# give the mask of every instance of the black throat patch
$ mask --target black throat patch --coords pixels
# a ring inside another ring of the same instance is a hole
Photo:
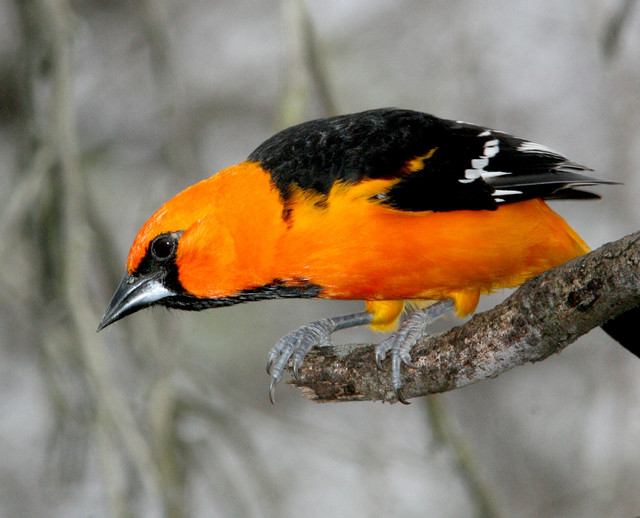
[[[198,311],[210,308],[231,306],[242,303],[263,300],[286,298],[316,298],[321,295],[322,289],[320,286],[307,282],[296,283],[296,285],[287,285],[284,281],[277,279],[271,283],[261,286],[240,291],[235,295],[227,297],[211,298],[199,298],[184,292],[175,296],[163,299],[160,304],[169,308]]]

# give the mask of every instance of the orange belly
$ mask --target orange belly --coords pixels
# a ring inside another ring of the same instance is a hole
[[[334,188],[325,205],[319,207],[307,200],[295,206],[295,215],[292,225],[281,241],[281,261],[290,276],[303,277],[323,287],[322,298],[361,299],[374,302],[367,305],[370,312],[389,315],[376,319],[382,327],[396,320],[402,306],[376,305],[375,301],[403,300],[410,299],[433,300],[453,298],[460,317],[473,312],[481,294],[497,289],[516,286],[533,276],[589,251],[583,240],[555,213],[541,200],[531,200],[502,206],[494,211],[404,212],[370,201],[370,184],[347,189]]]
[[[179,277],[182,287],[197,297],[232,297],[242,290],[261,286],[277,280],[294,283],[309,282],[320,286],[322,298],[367,300],[367,310],[374,314],[373,328],[387,330],[397,321],[406,300],[436,300],[452,298],[461,317],[473,312],[481,294],[500,288],[517,286],[530,277],[589,251],[582,239],[540,199],[504,205],[493,211],[412,212],[396,210],[376,199],[378,195],[387,191],[393,180],[371,180],[355,184],[336,184],[327,197],[293,188],[285,208],[279,193],[270,182],[270,176],[256,164],[243,163],[221,172],[176,196],[157,212],[162,215],[173,206],[173,213],[194,211],[192,200],[197,197],[203,223],[187,230],[180,240],[191,253],[178,252],[180,263],[189,265]],[[179,222],[167,221],[167,232],[180,228]]]

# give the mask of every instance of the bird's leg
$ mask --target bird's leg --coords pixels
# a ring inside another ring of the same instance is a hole
[[[298,371],[307,353],[315,346],[332,346],[330,335],[337,331],[370,323],[374,315],[368,312],[361,312],[352,314],[318,320],[310,323],[282,337],[268,353],[267,372],[272,377],[269,392],[271,402],[274,403],[275,387],[281,377],[289,359],[292,359],[294,376],[298,378]]]
[[[415,368],[410,356],[410,351],[424,333],[425,328],[441,316],[452,311],[455,307],[454,301],[450,299],[443,299],[426,308],[413,312],[404,319],[398,331],[382,342],[376,348],[376,365],[382,370],[382,363],[388,352],[391,359],[391,379],[394,391],[398,400],[404,404],[408,404],[403,395],[400,373],[402,363],[408,366]]]

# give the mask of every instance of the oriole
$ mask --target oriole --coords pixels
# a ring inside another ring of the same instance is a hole
[[[365,312],[314,322],[284,337],[269,353],[268,371],[272,376],[270,397],[290,358],[296,375],[306,353],[315,345],[330,345],[330,334],[337,330],[367,323],[377,331],[394,330],[407,301],[430,301],[433,305],[409,316],[399,331],[377,347],[376,359],[379,364],[388,352],[392,360],[391,376],[398,400],[402,401],[400,363],[410,364],[409,350],[428,321],[454,308],[460,318],[473,312],[481,295],[502,288],[517,286],[532,276],[589,251],[588,246],[566,222],[546,205],[545,199],[593,199],[599,197],[577,187],[614,183],[583,175],[586,168],[541,145],[490,129],[409,110],[380,109],[307,122],[281,131],[260,145],[246,160],[193,185],[165,203],[141,228],[128,255],[127,271],[98,329],[145,307],[158,304],[170,308],[199,310],[257,300],[289,297],[304,298],[359,299],[366,301]]]

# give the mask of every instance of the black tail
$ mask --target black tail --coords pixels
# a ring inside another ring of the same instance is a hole
[[[640,323],[640,306],[626,312],[607,322],[601,326],[603,330],[624,347],[636,356],[640,358],[640,335],[639,331]]]

